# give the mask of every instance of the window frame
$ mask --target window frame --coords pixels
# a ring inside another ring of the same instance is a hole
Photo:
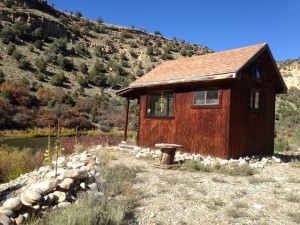
[[[251,88],[250,91],[249,109],[252,111],[260,111],[261,109],[261,91],[257,89],[253,88]],[[258,104],[256,104],[256,94],[258,94]],[[255,106],[257,105],[258,107]]]
[[[257,81],[262,81],[262,77],[263,77],[261,72],[259,63],[258,62],[254,62],[252,65],[251,70],[252,68],[251,74],[251,78]],[[257,73],[258,71],[259,76],[258,78]]]
[[[171,119],[175,118],[174,110],[175,100],[175,91],[172,89],[169,89],[167,90],[148,91],[147,94],[146,103],[145,118],[158,119]],[[148,115],[148,109],[149,97],[151,93],[161,93],[163,92],[172,92],[173,101],[172,110],[172,115],[170,116],[162,116]]]
[[[197,87],[193,92],[192,104],[192,108],[221,108],[222,106],[222,89],[221,89],[218,87]],[[195,104],[195,96],[197,91],[201,91],[199,90],[204,90],[206,94],[205,93],[205,97],[206,95],[205,100],[207,96],[207,91],[210,90],[217,90],[218,92],[218,104],[207,104],[199,105]]]

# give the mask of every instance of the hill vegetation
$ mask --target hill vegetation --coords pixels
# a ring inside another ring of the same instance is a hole
[[[183,40],[169,39],[164,38],[159,30],[152,34],[141,28],[137,29],[104,24],[101,16],[95,21],[83,18],[81,12],[62,12],[40,0],[23,0],[19,1],[3,0],[0,3],[0,47],[1,51],[0,56],[1,61],[0,66],[0,111],[2,115],[0,122],[1,129],[23,129],[35,127],[47,127],[49,124],[53,126],[58,117],[62,117],[62,125],[67,128],[89,129],[94,127],[98,127],[105,131],[123,126],[123,119],[124,105],[121,99],[115,97],[114,91],[127,86],[138,77],[149,71],[163,61],[213,52],[206,47],[187,43]],[[137,112],[137,104],[133,103],[131,110],[132,118]],[[136,120],[132,120],[132,129],[137,126]]]

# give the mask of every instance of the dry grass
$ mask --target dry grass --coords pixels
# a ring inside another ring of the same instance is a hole
[[[295,223],[300,224],[300,212],[292,212],[288,213],[288,215]]]
[[[287,195],[286,198],[287,201],[293,203],[300,203],[300,196],[292,193],[291,193]]]
[[[174,168],[186,171],[195,172],[193,171],[212,172],[223,174],[234,176],[251,176],[257,173],[258,172],[247,164],[239,165],[225,165],[217,164],[213,166],[207,166],[199,162],[197,162],[193,160],[187,160],[185,163],[180,166]]]
[[[16,148],[7,146],[8,145],[1,145],[0,148],[0,183],[5,182],[7,182],[14,179],[18,177],[22,174],[29,172],[38,167],[42,165],[44,158],[43,153],[40,151],[36,152],[33,156],[30,149],[26,148],[22,150],[20,150]]]
[[[75,205],[73,204],[67,208],[57,210],[48,214],[43,218],[37,221],[35,224],[40,225],[44,224],[49,225],[65,224],[72,225],[79,225],[83,224],[88,225],[100,225],[104,224],[115,225],[124,224],[126,220],[132,217],[132,213],[135,206],[135,202],[139,197],[139,193],[133,189],[133,184],[137,171],[121,164],[113,167],[102,165],[99,172],[102,175],[96,179],[98,186],[99,192],[92,192],[80,194]]]
[[[259,184],[268,182],[272,182],[272,183],[276,181],[272,178],[271,177],[269,178],[253,177],[250,177],[248,180],[249,183],[252,184]]]

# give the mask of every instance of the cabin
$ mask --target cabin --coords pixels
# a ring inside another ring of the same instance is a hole
[[[119,91],[117,95],[127,98],[127,110],[125,130],[125,141],[127,136],[129,99],[138,99],[140,109],[139,114],[138,147],[154,147],[156,143],[169,143],[183,145],[182,152],[192,153],[223,158],[236,158],[253,155],[266,155],[274,153],[274,135],[275,101],[276,94],[286,93],[287,88],[278,69],[267,43],[251,46],[164,62],[132,83],[129,87]]]

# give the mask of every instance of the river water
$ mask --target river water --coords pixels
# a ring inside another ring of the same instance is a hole
[[[47,148],[48,142],[48,137],[39,137],[37,138],[28,138],[12,139],[0,140],[0,145],[2,145],[2,144],[10,146],[19,148],[20,150],[24,148],[29,148],[33,150],[34,151],[40,150],[44,150]],[[56,138],[55,137],[51,137],[51,148],[54,147]]]

